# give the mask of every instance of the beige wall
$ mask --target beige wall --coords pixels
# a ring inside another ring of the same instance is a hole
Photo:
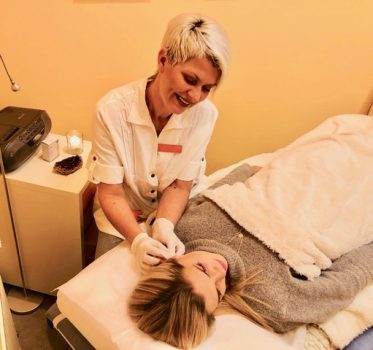
[[[154,72],[156,55],[167,20],[181,12],[202,12],[214,17],[223,24],[232,39],[233,61],[231,72],[225,83],[212,98],[221,112],[207,155],[210,172],[256,153],[271,151],[288,143],[329,116],[342,113],[365,113],[373,99],[373,0],[136,0],[0,0],[0,49],[14,78],[23,87],[19,93],[11,92],[4,71],[0,69],[0,108],[9,105],[46,109],[52,119],[53,132],[63,134],[70,128],[82,129],[87,139],[91,139],[91,120],[96,101],[110,89],[132,80],[145,77]]]

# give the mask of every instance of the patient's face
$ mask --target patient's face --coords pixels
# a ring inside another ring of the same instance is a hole
[[[226,290],[226,282],[225,278],[227,273],[228,264],[225,258],[221,255],[203,251],[195,251],[184,255],[176,257],[177,262],[184,266],[183,274],[187,281],[191,283],[195,292],[203,297],[205,301],[207,311],[211,313],[215,310],[224,294]]]

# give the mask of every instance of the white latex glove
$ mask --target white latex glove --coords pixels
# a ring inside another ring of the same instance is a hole
[[[141,233],[136,236],[131,245],[131,251],[135,256],[136,261],[138,265],[142,271],[146,271],[150,266],[159,264],[162,260],[170,258],[171,256],[168,249],[160,242],[152,238],[146,233]]]
[[[152,237],[166,245],[171,256],[179,256],[185,254],[185,247],[184,245],[174,232],[174,226],[172,222],[165,218],[159,218],[154,221],[152,228]]]

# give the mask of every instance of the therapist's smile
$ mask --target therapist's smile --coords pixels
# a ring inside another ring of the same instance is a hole
[[[175,96],[176,94],[177,99],[182,107],[189,107],[191,104],[191,102],[190,102],[184,98],[180,95],[176,93]]]

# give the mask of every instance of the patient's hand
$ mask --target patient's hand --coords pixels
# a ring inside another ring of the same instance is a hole
[[[146,233],[139,233],[135,238],[132,243],[131,247],[131,251],[135,256],[137,264],[142,272],[146,271],[150,266],[160,264],[161,260],[170,258],[171,256],[166,246],[159,241],[152,238]]]

